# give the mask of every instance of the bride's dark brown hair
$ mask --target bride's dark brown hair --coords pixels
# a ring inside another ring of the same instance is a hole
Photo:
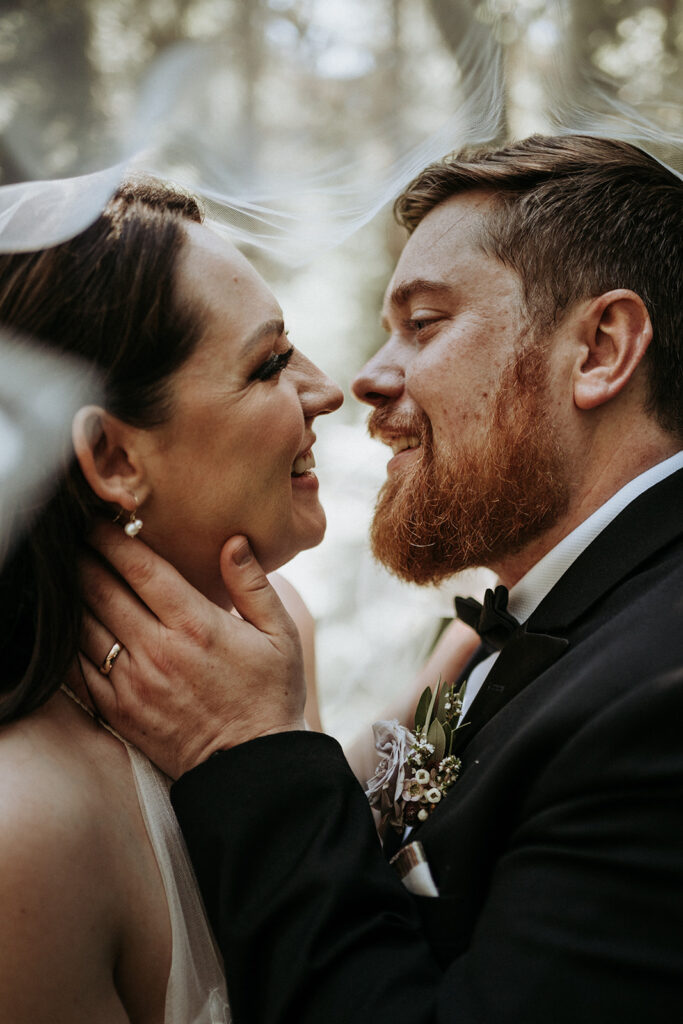
[[[190,355],[199,339],[201,324],[198,312],[178,297],[175,268],[186,237],[182,221],[202,222],[202,213],[194,198],[153,179],[122,184],[97,220],[82,234],[58,246],[32,253],[0,255],[0,326],[42,342],[49,350],[81,356],[99,372],[100,401],[114,416],[141,429],[163,423],[171,413],[169,378]],[[13,548],[0,574],[0,723],[17,719],[42,705],[60,685],[77,652],[82,610],[77,559],[94,517],[107,509],[87,486],[74,457],[51,494]]]

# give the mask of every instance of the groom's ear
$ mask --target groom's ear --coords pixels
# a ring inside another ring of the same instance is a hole
[[[580,318],[579,331],[580,353],[574,365],[573,380],[574,401],[578,409],[590,410],[607,402],[619,394],[631,380],[641,361],[652,338],[652,324],[644,302],[635,292],[625,289],[617,289],[605,293],[587,303]]]
[[[103,500],[131,511],[145,500],[149,492],[143,465],[137,451],[136,441],[139,431],[118,419],[99,406],[84,406],[74,416],[72,427],[72,437],[75,453],[84,476],[93,492]]]

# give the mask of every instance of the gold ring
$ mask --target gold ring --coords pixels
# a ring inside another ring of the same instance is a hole
[[[99,669],[100,673],[106,676],[109,674],[116,659],[124,648],[120,643],[115,642],[111,648]]]

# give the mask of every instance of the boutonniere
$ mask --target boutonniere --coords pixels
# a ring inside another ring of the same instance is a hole
[[[373,727],[376,749],[380,755],[380,760],[366,790],[369,804],[380,811],[379,831],[383,835],[389,825],[401,833],[406,826],[413,826],[426,820],[445,796],[457,779],[461,765],[461,760],[451,753],[452,739],[461,715],[465,684],[457,691],[454,685],[442,686],[440,678],[433,692],[428,686],[419,700],[415,714],[414,733],[396,721],[378,721]]]

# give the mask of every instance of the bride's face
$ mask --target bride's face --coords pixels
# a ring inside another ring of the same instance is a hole
[[[341,406],[342,391],[297,350],[291,351],[278,303],[259,275],[234,247],[205,226],[189,224],[178,275],[179,298],[199,307],[204,332],[194,352],[172,378],[173,414],[167,423],[146,433],[144,458],[149,494],[141,508],[146,542],[171,562],[198,588],[215,600],[223,593],[218,566],[219,551],[227,539],[238,532],[247,535],[261,564],[269,572],[302,550],[320,543],[325,531],[325,516],[318,497],[318,482],[313,472],[303,471],[314,441],[313,418]]]

